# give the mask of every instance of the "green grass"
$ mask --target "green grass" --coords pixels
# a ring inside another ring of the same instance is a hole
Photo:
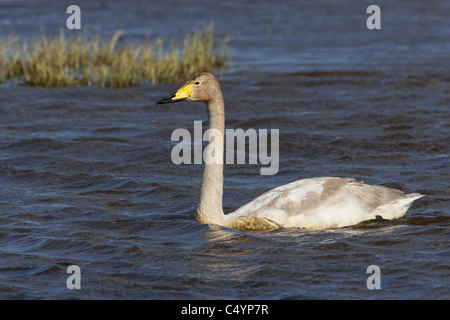
[[[181,42],[172,41],[167,47],[161,39],[152,42],[146,41],[142,44],[127,44],[120,47],[118,43],[123,32],[118,30],[109,41],[102,41],[98,38],[89,39],[86,33],[74,39],[67,40],[62,30],[57,37],[52,38],[42,35],[38,40],[22,41],[17,37],[0,38],[0,82],[4,82],[8,79],[15,79],[16,83],[38,86],[93,86],[122,88],[142,83],[163,83],[184,81],[199,72],[220,70],[224,68],[229,59],[229,50],[226,39],[216,49],[212,26],[185,36]]]

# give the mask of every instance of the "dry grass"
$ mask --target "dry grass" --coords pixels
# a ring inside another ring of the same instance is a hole
[[[140,45],[129,44],[121,46],[117,45],[123,32],[119,31],[108,41],[102,41],[98,38],[88,39],[86,33],[75,39],[67,40],[62,30],[57,38],[49,38],[42,34],[40,39],[22,43],[17,37],[9,37],[5,39],[0,39],[0,83],[13,78],[19,83],[37,86],[55,86],[94,85],[102,87],[126,87],[147,82],[154,84],[161,83],[182,81],[202,71],[211,71],[224,68],[229,58],[229,50],[226,39],[220,45],[218,49],[214,48],[214,39],[212,26],[203,31],[199,31],[185,36],[181,46],[174,42],[166,49],[162,40],[157,40],[152,43],[148,41]]]

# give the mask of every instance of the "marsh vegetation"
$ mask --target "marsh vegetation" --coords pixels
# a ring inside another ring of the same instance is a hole
[[[89,37],[87,32],[74,38],[67,38],[62,30],[57,37],[48,37],[43,32],[38,39],[24,41],[16,36],[9,36],[5,38],[0,38],[0,82],[4,82],[9,79],[14,79],[17,83],[38,86],[74,86],[127,87],[142,83],[162,83],[182,81],[202,71],[216,71],[224,68],[229,58],[229,48],[226,39],[218,43],[214,38],[213,29],[210,25],[207,29],[185,35],[183,39],[177,41],[173,40],[167,45],[161,38],[153,41],[146,40],[138,44],[119,44],[124,31],[117,31],[107,42],[95,36]]]

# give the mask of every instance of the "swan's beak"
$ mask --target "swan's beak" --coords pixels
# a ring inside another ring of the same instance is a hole
[[[164,98],[157,102],[157,104],[173,103],[174,102],[189,100],[190,94],[191,94],[193,85],[191,84],[186,84],[169,97]]]

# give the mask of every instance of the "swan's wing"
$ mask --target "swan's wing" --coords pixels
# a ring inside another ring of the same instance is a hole
[[[402,191],[380,186],[370,186],[348,178],[326,177],[301,180],[270,190],[227,216],[231,218],[244,217],[266,218],[284,227],[290,228],[294,227],[319,229],[326,228],[341,227],[351,225],[380,216],[387,220],[403,216],[414,200],[422,196],[418,194],[405,195]]]

